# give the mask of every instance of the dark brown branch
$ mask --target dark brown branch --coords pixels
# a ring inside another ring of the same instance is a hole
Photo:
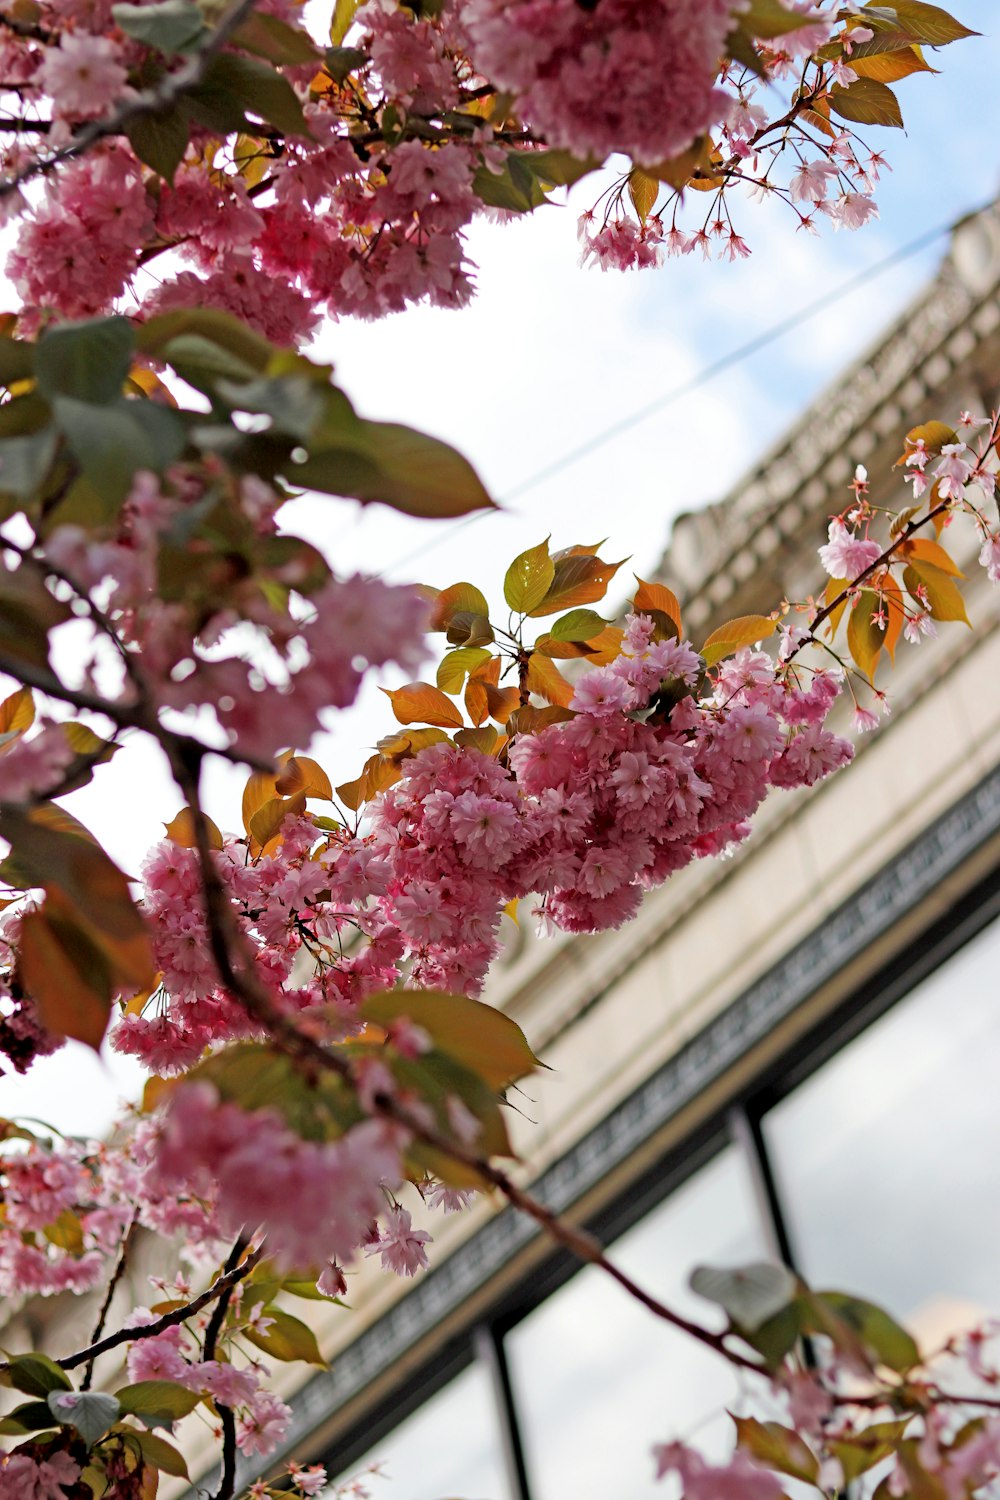
[[[218,1405],[222,1428],[222,1476],[215,1500],[232,1500],[235,1487],[236,1447],[236,1424],[232,1406]],[[214,1359],[217,1343],[234,1290],[234,1284],[229,1286],[218,1300],[206,1329],[203,1347],[203,1359],[207,1361]],[[242,1235],[237,1238],[226,1262],[225,1271],[230,1273],[239,1263],[246,1248],[247,1240]]]
[[[211,951],[223,984],[267,1032],[274,1043],[303,1064],[330,1072],[354,1085],[352,1065],[297,1029],[293,1022],[280,1011],[256,975],[242,934],[237,928],[227,894],[212,859],[204,813],[201,808],[198,770],[188,765],[166,740],[161,741],[171,758],[172,770],[192,811]],[[413,1117],[408,1110],[390,1096],[377,1096],[374,1112],[404,1127],[413,1136],[475,1171],[483,1180],[499,1190],[511,1204],[529,1216],[556,1241],[584,1262],[598,1266],[658,1317],[718,1353],[734,1365],[762,1374],[763,1366],[726,1346],[725,1335],[716,1334],[680,1315],[651,1295],[608,1259],[597,1239],[572,1225],[519,1186],[492,1162]]]
[[[100,1355],[125,1343],[157,1335],[182,1323],[223,1295],[250,1274],[263,1254],[263,1245],[249,1252],[238,1265],[220,1275],[205,1291],[181,1307],[164,1314],[152,1323],[124,1328],[93,1343],[85,1349],[55,1361],[61,1368],[69,1370],[96,1359]]]

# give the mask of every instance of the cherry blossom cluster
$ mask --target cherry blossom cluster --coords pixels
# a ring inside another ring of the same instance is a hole
[[[45,561],[84,596],[96,599],[120,639],[125,669],[137,671],[161,707],[182,711],[211,708],[227,741],[251,759],[270,761],[284,743],[309,741],[325,709],[346,707],[354,701],[365,670],[392,661],[411,669],[422,659],[426,608],[414,590],[359,576],[337,580],[312,548],[280,548],[270,562],[267,541],[278,536],[274,513],[285,498],[253,475],[229,481],[233,523],[239,527],[241,553],[228,562],[215,560],[199,575],[198,564],[207,549],[189,534],[192,522],[221,475],[193,465],[175,467],[162,482],[153,474],[140,472],[113,527],[103,536],[71,523],[55,527],[45,543]],[[55,783],[66,760],[66,745],[55,730],[14,745],[4,760],[16,777],[9,800]],[[106,639],[94,634],[95,660],[106,657]],[[123,697],[135,691],[119,662]],[[178,573],[178,556],[187,554],[187,568]],[[275,693],[281,695],[282,711],[275,713]]]
[[[826,213],[836,227],[856,228],[877,213],[871,193],[883,161],[848,130],[829,125],[829,91],[858,81],[849,57],[872,33],[850,6],[790,0],[778,36],[753,37],[753,14],[731,0],[605,0],[585,7],[574,0],[454,0],[429,12],[387,0],[370,0],[357,11],[347,41],[328,65],[297,8],[279,0],[259,6],[274,28],[274,65],[260,61],[260,38],[237,33],[222,55],[256,70],[257,103],[237,133],[230,122],[248,105],[246,79],[219,121],[177,103],[169,118],[182,140],[168,160],[126,121],[50,170],[54,155],[115,109],[126,112],[152,78],[170,84],[183,59],[107,6],[31,1],[32,20],[0,28],[0,165],[10,185],[0,198],[0,214],[20,220],[6,269],[21,301],[20,324],[28,332],[52,316],[76,318],[138,306],[145,313],[192,306],[223,307],[283,346],[309,338],[323,315],[378,317],[424,300],[455,309],[472,296],[474,272],[462,236],[483,209],[526,212],[540,199],[508,184],[508,164],[545,149],[549,187],[574,180],[616,154],[627,154],[650,181],[666,183],[666,208],[629,217],[621,178],[582,223],[586,257],[607,269],[656,265],[664,253],[749,254],[732,224],[729,201],[740,185],[788,201],[805,229]],[[677,225],[688,173],[713,188],[701,224]],[[757,55],[755,69],[724,61],[730,34],[744,24]],[[507,112],[491,107],[501,90]]]

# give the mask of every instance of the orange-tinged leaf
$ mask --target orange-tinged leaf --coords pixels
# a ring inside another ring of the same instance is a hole
[[[549,658],[537,652],[532,652],[528,665],[526,677],[526,685],[529,691],[538,695],[554,706],[568,708],[575,690]]]
[[[926,62],[918,45],[914,44],[895,51],[880,53],[869,57],[849,58],[847,63],[858,76],[870,78],[885,84],[893,83],[916,72],[938,72]]]
[[[395,763],[400,763],[404,760],[435,744],[444,742],[448,737],[441,728],[423,728],[398,731],[381,739],[377,746],[379,753]]]
[[[30,727],[35,717],[35,711],[33,695],[29,687],[22,686],[0,703],[0,734],[21,732]]]
[[[826,586],[823,597],[824,607],[828,607],[838,600],[827,619],[826,625],[831,639],[835,636],[848,601],[846,591],[849,585],[849,580],[840,578],[830,578]]]
[[[639,167],[633,167],[628,176],[628,189],[630,198],[640,223],[645,226],[660,194],[660,183],[657,177],[647,173]]]
[[[183,1081],[180,1077],[166,1078],[154,1075],[147,1079],[143,1089],[141,1104],[141,1111],[146,1114],[153,1113]]]
[[[666,615],[674,623],[678,637],[682,635],[681,611],[679,602],[675,594],[662,583],[648,582],[635,575],[639,587],[632,601],[632,610],[637,613],[660,613]]]
[[[454,614],[460,612],[489,617],[489,607],[486,598],[476,586],[467,582],[459,582],[439,592],[433,602],[430,627],[434,631],[445,632]]]
[[[598,636],[593,638],[587,643],[588,649],[588,660],[594,665],[607,665],[620,655],[624,632],[620,627],[608,625]]]
[[[914,537],[900,544],[897,555],[912,563],[927,563],[951,576],[961,578],[965,577],[949,554],[939,543],[923,537]]]
[[[477,750],[481,753],[496,757],[507,742],[507,736],[503,735],[491,725],[476,728],[459,730],[454,736],[454,742],[461,748]]]
[[[18,965],[21,982],[36,1003],[44,1027],[53,1034],[71,1037],[99,1051],[106,1030],[111,1009],[111,980],[102,955],[85,934],[71,922],[51,918],[46,908],[25,913],[20,928]]]
[[[514,686],[502,689],[486,683],[485,688],[489,717],[502,725],[506,723],[512,713],[519,706],[520,696],[518,688]]]
[[[587,552],[574,552],[554,558],[554,575],[546,596],[529,613],[533,619],[597,601],[604,597],[609,583],[624,561],[609,564]]]
[[[420,723],[449,728],[460,728],[463,722],[461,713],[441,690],[427,683],[414,682],[397,689],[380,689],[389,697],[396,719],[403,724]]]
[[[942,422],[935,420],[917,426],[906,434],[904,455],[897,461],[895,468],[905,464],[906,458],[916,450],[921,440],[928,453],[938,455],[944,446],[957,443],[959,439],[954,429]]]
[[[276,796],[276,776],[270,773],[254,772],[249,778],[244,789],[242,800],[242,820],[247,836],[251,833],[251,820],[258,810]]]
[[[542,1065],[532,1052],[520,1028],[507,1016],[492,1006],[464,997],[431,990],[410,991],[394,990],[371,996],[363,1002],[361,1013],[366,1019],[387,1027],[398,1018],[405,1017],[429,1033],[435,1047],[472,1072],[495,1092],[499,1092]]]
[[[541,603],[553,582],[555,566],[549,552],[548,539],[518,555],[507,569],[504,580],[504,597],[511,610],[519,614],[527,614]]]
[[[536,733],[554,723],[566,722],[576,716],[573,711],[556,705],[540,708],[530,704],[516,710],[511,716],[506,725],[509,735]]]
[[[195,833],[195,817],[190,807],[185,806],[169,823],[164,825],[167,838],[181,847],[195,848],[197,844]],[[203,814],[203,818],[210,847],[217,850],[223,850],[224,840],[221,832],[212,820]]]
[[[333,791],[328,775],[314,759],[293,754],[287,757],[281,757],[281,768],[275,782],[275,790],[280,796],[301,795],[307,798],[327,801],[332,800]]]
[[[148,929],[130,894],[127,878],[85,830],[65,813],[49,804],[24,812],[9,806],[0,813],[0,833],[10,844],[19,870],[27,871],[32,885],[45,887],[48,908],[80,929],[104,956],[114,985],[136,989],[151,983],[156,973]]]
[[[879,597],[872,589],[863,589],[852,609],[848,623],[847,642],[851,655],[858,668],[869,680],[873,681],[878,659],[885,641],[885,632],[878,620],[881,610]]]
[[[906,621],[907,615],[900,587],[891,574],[887,574],[880,585],[886,619],[884,645],[893,663],[895,656],[895,650]]]
[[[760,615],[748,615],[731,620],[713,631],[702,646],[700,653],[708,667],[745,646],[751,646],[772,635],[776,628],[776,620]]]
[[[302,792],[287,798],[276,797],[263,804],[255,813],[251,819],[249,832],[255,843],[263,849],[276,837],[286,816],[301,816],[305,809],[306,797]]]

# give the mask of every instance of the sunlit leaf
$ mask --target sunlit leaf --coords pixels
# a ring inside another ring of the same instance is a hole
[[[528,614],[538,606],[545,597],[553,581],[555,569],[546,540],[520,554],[508,567],[504,580],[504,594],[506,602],[515,613]]]
[[[432,990],[393,990],[370,996],[362,1004],[361,1015],[385,1028],[403,1016],[428,1033],[436,1048],[446,1053],[478,1076],[492,1089],[499,1092],[542,1065],[532,1051],[519,1026],[509,1017],[494,1007],[466,997]]]
[[[402,724],[420,723],[449,728],[460,728],[463,722],[461,713],[441,690],[427,683],[414,682],[397,689],[380,689],[389,697],[395,717]]]
[[[878,594],[870,589],[863,589],[852,606],[847,629],[847,643],[852,657],[858,668],[872,682],[880,653],[885,642],[884,611]]]
[[[197,847],[195,816],[190,807],[183,807],[170,822],[164,825],[166,837],[180,847],[193,848]],[[223,836],[216,824],[207,815],[201,814],[209,845],[213,849],[220,850],[224,848]]]
[[[749,615],[736,618],[719,627],[709,635],[701,648],[700,653],[707,665],[711,666],[745,646],[752,646],[773,634],[777,627],[775,620],[767,616]]]
[[[624,562],[607,563],[583,549],[573,549],[554,557],[554,576],[545,597],[528,613],[534,618],[550,615],[578,606],[596,602],[604,597],[609,583]]]
[[[0,734],[19,733],[30,727],[35,717],[34,695],[29,687],[22,686],[0,703]]]
[[[487,649],[462,647],[448,652],[438,665],[437,672],[437,686],[444,691],[453,694],[460,692],[467,676],[489,659],[490,653]]]
[[[655,176],[647,173],[639,167],[633,167],[628,176],[628,189],[630,198],[640,223],[645,226],[660,194],[660,180]]]
[[[845,87],[836,85],[830,91],[830,109],[839,117],[856,123],[903,128],[903,119],[897,98],[888,86],[871,78],[860,77]]]
[[[539,653],[533,652],[529,660],[526,678],[526,685],[529,691],[541,697],[547,702],[559,707],[568,708],[574,693],[574,686],[564,678],[562,674],[550,659]]]
[[[942,621],[957,621],[970,625],[960,590],[950,574],[922,559],[912,559],[903,571],[903,583],[908,592],[918,601],[925,599],[932,618]]]

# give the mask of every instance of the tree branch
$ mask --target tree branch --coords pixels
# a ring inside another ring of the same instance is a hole
[[[48,175],[62,164],[81,155],[103,139],[122,134],[131,123],[141,118],[163,112],[179,101],[187,91],[195,87],[203,80],[209,64],[253,10],[256,0],[236,0],[204,44],[190,60],[175,73],[169,75],[154,89],[141,91],[123,102],[108,115],[85,125],[63,146],[27,164],[11,176],[0,180],[0,201],[16,193],[31,180]]]
[[[115,1291],[124,1273],[131,1248],[138,1226],[138,1218],[133,1216],[122,1242],[117,1262],[108,1283],[106,1291],[91,1338],[92,1345],[100,1339]],[[88,1359],[80,1387],[81,1391],[87,1391],[91,1384],[96,1355]]]
[[[249,1252],[239,1264],[223,1273],[201,1294],[182,1306],[163,1315],[152,1323],[126,1327],[93,1343],[85,1349],[55,1361],[62,1369],[70,1370],[95,1359],[100,1355],[125,1343],[156,1336],[169,1328],[179,1325],[223,1295],[250,1274],[263,1255],[263,1244]]]

